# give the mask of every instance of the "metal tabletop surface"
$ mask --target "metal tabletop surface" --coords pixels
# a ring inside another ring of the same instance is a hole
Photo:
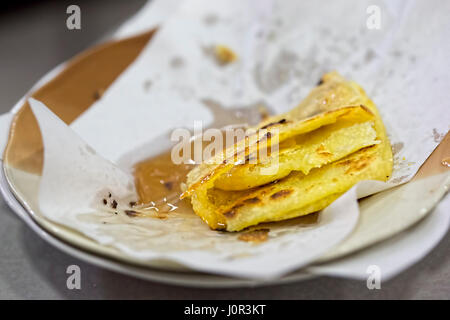
[[[189,299],[439,299],[450,299],[450,233],[422,260],[396,277],[382,284],[381,290],[368,290],[365,281],[359,281],[326,277],[322,277],[293,284],[243,289],[202,289],[178,287],[139,280],[99,268],[74,258],[49,245],[24,224],[8,207],[0,197],[0,299]],[[82,29],[71,31],[66,28],[66,8],[70,3],[66,1],[41,1],[37,3],[22,0],[0,11],[0,113],[8,111],[40,77],[55,66],[88,47],[118,26],[140,8],[144,4],[144,0],[124,1],[113,0],[77,1],[82,11]],[[67,288],[67,266],[76,264],[81,268],[81,290],[71,290]]]

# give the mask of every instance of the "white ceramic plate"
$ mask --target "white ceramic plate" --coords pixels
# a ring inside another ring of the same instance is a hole
[[[29,226],[48,242],[68,253],[88,262],[113,270],[145,279],[183,285],[224,287],[239,286],[250,286],[297,281],[311,277],[310,273],[300,270],[279,279],[269,282],[237,279],[189,271],[184,267],[163,261],[157,261],[150,264],[134,259],[111,247],[101,245],[77,232],[48,220],[40,210],[37,201],[40,175],[21,170],[4,163],[1,181],[1,190],[7,202]],[[321,263],[354,253],[391,237],[419,222],[439,201],[447,191],[450,180],[450,171],[439,164],[450,143],[448,134],[439,148],[421,169],[421,177],[409,183],[364,199],[360,202],[361,218],[355,230],[351,236],[321,259]],[[76,78],[78,73],[82,74],[80,65],[95,62],[100,58],[95,53],[116,50],[115,44],[93,49],[65,65],[66,70],[70,69]],[[60,88],[57,83],[61,81],[56,75],[46,86],[48,96],[58,96]],[[96,92],[95,81],[89,85],[85,83],[89,90],[85,92]],[[130,44],[130,39],[120,40],[122,47]],[[37,88],[37,94],[43,94]],[[141,44],[146,42],[139,39]],[[136,45],[135,41],[129,45]]]

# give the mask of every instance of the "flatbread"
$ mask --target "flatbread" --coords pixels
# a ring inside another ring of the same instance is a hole
[[[335,72],[325,75],[320,83],[299,106],[286,113],[269,118],[253,129],[254,133],[193,169],[188,175],[186,190],[181,197],[190,197],[194,211],[212,228],[230,231],[238,231],[258,223],[283,220],[315,212],[324,208],[359,181],[364,180],[377,180],[386,181],[391,174],[393,165],[391,148],[382,121],[374,103],[368,98],[362,88],[354,82],[348,81]],[[259,152],[266,149],[277,149],[264,159],[258,159]],[[250,159],[257,159],[255,163],[251,163]]]

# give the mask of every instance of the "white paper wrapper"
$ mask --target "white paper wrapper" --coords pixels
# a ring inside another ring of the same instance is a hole
[[[72,124],[72,128],[103,157],[115,162],[152,141],[155,145],[171,129],[179,127],[192,127],[195,120],[203,120],[205,127],[216,120],[203,102],[207,98],[229,109],[263,102],[276,112],[285,111],[295,106],[311,89],[323,73],[334,69],[360,83],[378,106],[395,151],[395,166],[391,184],[376,182],[360,183],[325,210],[317,224],[311,227],[282,225],[271,228],[269,242],[253,245],[236,240],[237,235],[218,233],[210,230],[196,216],[179,214],[165,221],[154,219],[135,219],[98,212],[92,206],[101,190],[111,190],[121,197],[127,197],[129,175],[98,156],[79,152],[87,148],[70,130],[59,123],[42,105],[32,101],[32,106],[43,132],[45,151],[45,160],[40,195],[40,206],[48,218],[71,227],[103,243],[115,246],[129,255],[145,260],[159,258],[171,259],[198,270],[245,277],[273,277],[310,263],[344,239],[351,231],[358,218],[357,198],[410,179],[449,129],[448,105],[450,76],[446,69],[446,55],[449,51],[448,37],[449,23],[444,14],[450,5],[444,1],[433,3],[406,1],[377,2],[382,14],[381,30],[369,30],[366,25],[368,1],[329,2],[325,5],[294,1],[224,1],[220,2],[189,0],[182,3],[177,11],[160,30],[138,58],[107,91],[103,97]],[[215,45],[225,45],[237,53],[238,60],[226,66],[217,63],[209,50]],[[66,186],[72,188],[91,179],[94,168],[96,180],[76,198],[65,196]],[[61,145],[74,146],[69,158],[60,153]],[[149,156],[155,148],[139,156]]]

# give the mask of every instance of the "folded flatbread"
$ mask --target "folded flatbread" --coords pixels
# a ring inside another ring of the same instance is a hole
[[[391,174],[393,165],[391,147],[378,111],[373,103],[358,84],[344,79],[335,72],[324,75],[320,83],[301,104],[289,112],[268,118],[255,128],[250,135],[194,168],[188,175],[185,191],[181,197],[190,197],[194,211],[212,228],[230,231],[238,231],[250,226],[265,222],[284,220],[316,212],[326,207],[360,180],[387,180]],[[264,149],[264,156],[259,156]]]

